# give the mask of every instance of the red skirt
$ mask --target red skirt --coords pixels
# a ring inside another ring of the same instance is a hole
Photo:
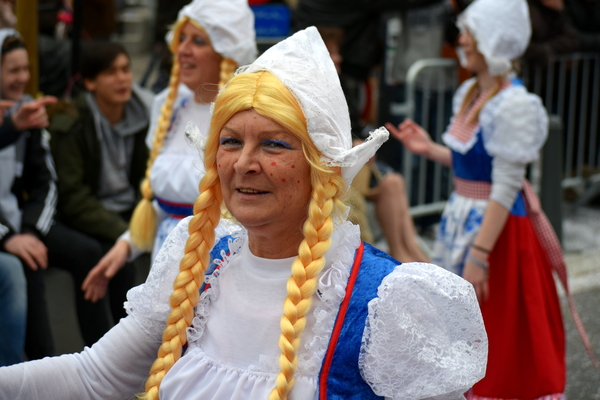
[[[509,215],[507,222],[489,258],[489,299],[480,306],[489,340],[489,353],[486,376],[472,388],[472,398],[510,399],[531,400],[546,396],[557,395],[550,398],[560,398],[565,389],[566,372],[565,361],[565,336],[560,306],[549,260],[539,242],[529,218],[520,216]]]

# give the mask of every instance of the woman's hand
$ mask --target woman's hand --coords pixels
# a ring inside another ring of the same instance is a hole
[[[85,293],[84,298],[94,303],[101,299],[105,296],[107,288],[109,282],[125,264],[130,252],[129,242],[125,240],[119,240],[88,274],[83,283],[81,288]]]
[[[12,116],[12,121],[17,131],[21,131],[29,129],[44,128],[48,125],[49,121],[45,106],[50,104],[54,104],[59,100],[55,97],[51,96],[47,96],[28,102],[23,103]]]
[[[434,144],[430,136],[420,125],[409,119],[405,119],[397,128],[391,123],[386,123],[385,126],[396,139],[402,142],[405,147],[410,151],[416,154],[428,157]]]
[[[482,268],[470,260],[471,256],[482,263],[487,263],[487,254],[471,247],[469,255],[466,259],[463,270],[462,277],[473,285],[478,301],[481,304],[489,297],[488,273],[487,269]]]

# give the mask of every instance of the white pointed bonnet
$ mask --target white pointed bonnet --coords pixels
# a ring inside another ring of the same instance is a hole
[[[367,140],[358,146],[352,147],[351,129],[348,108],[335,67],[317,29],[313,27],[309,27],[276,44],[264,52],[255,62],[238,70],[236,74],[267,70],[275,75],[292,93],[300,104],[306,118],[309,136],[322,154],[322,161],[328,166],[338,166],[342,168],[342,174],[348,185],[366,162],[373,156],[382,143],[388,139],[389,133],[382,127],[372,132]]]
[[[245,65],[253,61],[257,57],[256,36],[254,26],[254,15],[248,4],[248,0],[194,0],[179,11],[177,20],[187,17],[193,20],[205,29],[216,52],[222,56],[236,61],[238,65]],[[174,33],[171,29],[166,36],[166,41],[170,46]]]
[[[477,42],[477,49],[484,57],[491,75],[500,76],[512,69],[512,61],[522,56],[528,46],[531,35],[531,24],[528,6],[526,0],[475,0],[458,16],[457,25],[461,31],[468,30]]]

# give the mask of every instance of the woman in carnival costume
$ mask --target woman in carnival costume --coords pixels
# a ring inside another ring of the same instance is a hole
[[[0,368],[0,388],[6,398],[75,398],[126,398],[138,391],[149,367],[150,375],[146,382],[145,399],[297,399],[463,399],[463,393],[483,376],[488,344],[474,290],[467,281],[443,269],[427,263],[399,264],[396,260],[360,241],[360,228],[346,221],[347,207],[340,201],[355,174],[389,136],[384,127],[373,131],[367,141],[352,148],[347,106],[332,61],[315,27],[308,28],[273,46],[249,66],[243,68],[225,86],[216,99],[208,137],[205,144],[205,173],[192,216],[181,221],[161,247],[146,283],[130,291],[126,308],[130,314],[90,349],[79,354]],[[223,204],[241,225],[230,235],[220,224]]]
[[[247,64],[254,60],[257,53],[254,26],[254,17],[246,1],[236,0],[221,1],[207,0],[196,0],[180,10],[177,21],[166,38],[174,57],[169,86],[156,96],[151,116],[151,122],[146,141],[151,150],[145,179],[141,187],[143,198],[135,210],[130,223],[130,228],[115,244],[89,275],[84,285],[87,297],[95,301],[104,295],[107,278],[112,278],[127,260],[132,261],[144,251],[153,251],[150,259],[154,259],[163,241],[181,219],[192,214],[192,205],[198,194],[197,184],[205,173],[197,150],[185,137],[186,124],[191,120],[203,132],[207,132],[210,119],[210,105],[219,90],[231,77],[238,66]]]
[[[385,126],[411,151],[452,167],[454,174],[454,191],[443,214],[434,248],[433,262],[460,275],[473,284],[479,300],[489,339],[489,358],[486,375],[470,392],[469,399],[563,399],[565,387],[565,337],[559,301],[552,273],[556,271],[566,288],[566,270],[560,245],[547,219],[540,208],[539,201],[525,177],[527,164],[535,160],[548,134],[548,117],[540,99],[527,91],[512,69],[512,62],[521,56],[529,43],[531,28],[526,0],[475,0],[459,17],[457,23],[460,29],[461,64],[476,76],[460,85],[453,99],[454,117],[442,140],[448,147],[434,143],[426,132],[412,121],[406,121],[397,129],[389,123]]]

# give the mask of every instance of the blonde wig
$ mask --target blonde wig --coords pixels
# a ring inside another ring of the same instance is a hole
[[[159,117],[147,164],[145,177],[141,184],[141,190],[142,198],[134,210],[130,223],[131,240],[136,247],[146,250],[151,250],[156,232],[156,214],[152,204],[154,194],[150,182],[150,178],[152,166],[159,154],[169,130],[174,105],[178,95],[178,87],[180,83],[180,67],[177,55],[177,51],[180,43],[181,30],[187,22],[191,23],[199,29],[204,30],[195,20],[185,16],[176,22],[173,28],[173,35],[169,47],[174,56],[169,85],[169,90]],[[222,58],[219,87],[221,89],[233,75],[237,66],[236,62],[228,58]]]
[[[158,399],[160,384],[165,374],[181,356],[183,345],[187,342],[186,329],[190,326],[199,297],[199,289],[204,280],[204,274],[209,263],[210,251],[215,242],[214,230],[219,222],[221,205],[223,200],[216,162],[220,130],[233,115],[244,110],[253,109],[260,114],[275,121],[301,140],[304,153],[311,167],[311,178],[312,190],[307,217],[303,227],[304,238],[298,247],[298,255],[293,262],[287,286],[288,293],[283,305],[279,346],[281,350],[280,367],[275,386],[270,395],[271,400],[286,399],[294,384],[294,373],[298,362],[297,353],[301,334],[306,326],[306,316],[311,307],[312,297],[316,290],[318,277],[325,264],[325,254],[330,246],[335,217],[344,217],[346,208],[341,199],[346,190],[346,184],[338,167],[330,167],[320,164],[321,154],[309,138],[305,116],[295,97],[274,75],[266,71],[235,75],[220,93],[216,100],[205,152],[206,173],[200,184],[200,194],[194,205],[194,216],[189,223],[189,235],[170,302],[172,310],[163,333],[162,343],[146,384],[147,399]]]

